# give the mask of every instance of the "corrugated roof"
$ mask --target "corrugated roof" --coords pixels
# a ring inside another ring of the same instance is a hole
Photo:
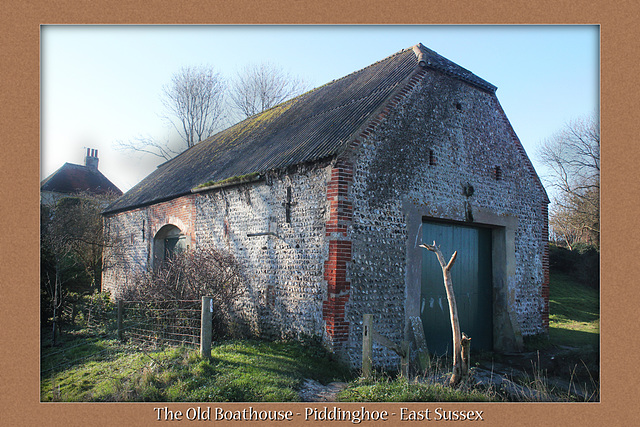
[[[110,206],[104,213],[117,212],[155,203],[190,193],[198,185],[256,172],[264,172],[335,156],[345,149],[356,131],[391,97],[410,76],[419,70],[417,54],[421,52],[427,67],[434,68],[486,90],[494,91],[495,87],[420,44],[411,49],[406,49],[365,68],[313,90],[255,116],[249,118],[201,142],[162,165]]]
[[[113,193],[120,196],[123,192],[108,179],[97,169],[81,165],[66,163],[60,168],[41,182],[41,191],[48,191],[67,194],[71,194],[86,191],[95,194],[102,194]]]

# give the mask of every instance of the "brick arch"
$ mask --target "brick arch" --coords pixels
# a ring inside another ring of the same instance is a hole
[[[169,234],[173,235],[177,234],[184,235],[184,233],[182,229],[178,226],[174,224],[169,224],[167,223],[162,226],[153,236],[154,240],[163,238]]]
[[[174,217],[169,217],[164,221],[159,221],[153,225],[152,234],[153,239],[162,228],[168,225],[172,225],[180,229],[180,232],[187,235],[189,231],[188,228],[180,218]]]
[[[176,224],[164,223],[153,235],[151,247],[151,258],[152,266],[156,266],[168,257],[167,253],[174,254],[190,249],[190,239],[180,227]]]

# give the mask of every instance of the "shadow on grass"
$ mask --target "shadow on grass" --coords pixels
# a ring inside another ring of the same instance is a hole
[[[599,341],[600,335],[596,332],[590,332],[565,328],[551,325],[549,329],[549,337],[552,344],[577,347],[590,346],[594,348],[599,348]]]
[[[585,298],[573,297],[557,297],[554,299],[550,300],[550,312],[564,319],[569,319],[578,322],[591,322],[599,319],[600,316],[598,311],[599,309],[597,301],[590,300],[585,303]]]

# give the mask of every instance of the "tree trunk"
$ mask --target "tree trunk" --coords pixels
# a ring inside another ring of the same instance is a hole
[[[52,320],[52,346],[56,346],[56,338],[57,316],[58,300],[59,278],[59,270],[56,264],[56,273],[54,285],[53,311]]]
[[[435,253],[442,268],[445,288],[449,305],[450,318],[452,327],[453,349],[453,370],[450,382],[450,386],[455,386],[464,378],[468,377],[469,361],[470,338],[460,332],[457,308],[450,271],[457,256],[456,250],[447,264],[442,253],[434,240],[433,245],[422,244],[419,246]]]

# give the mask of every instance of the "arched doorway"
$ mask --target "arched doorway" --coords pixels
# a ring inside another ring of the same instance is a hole
[[[184,252],[187,248],[187,238],[176,225],[168,224],[162,227],[155,235],[153,243],[153,263],[155,267],[163,261],[172,257],[179,253]]]

